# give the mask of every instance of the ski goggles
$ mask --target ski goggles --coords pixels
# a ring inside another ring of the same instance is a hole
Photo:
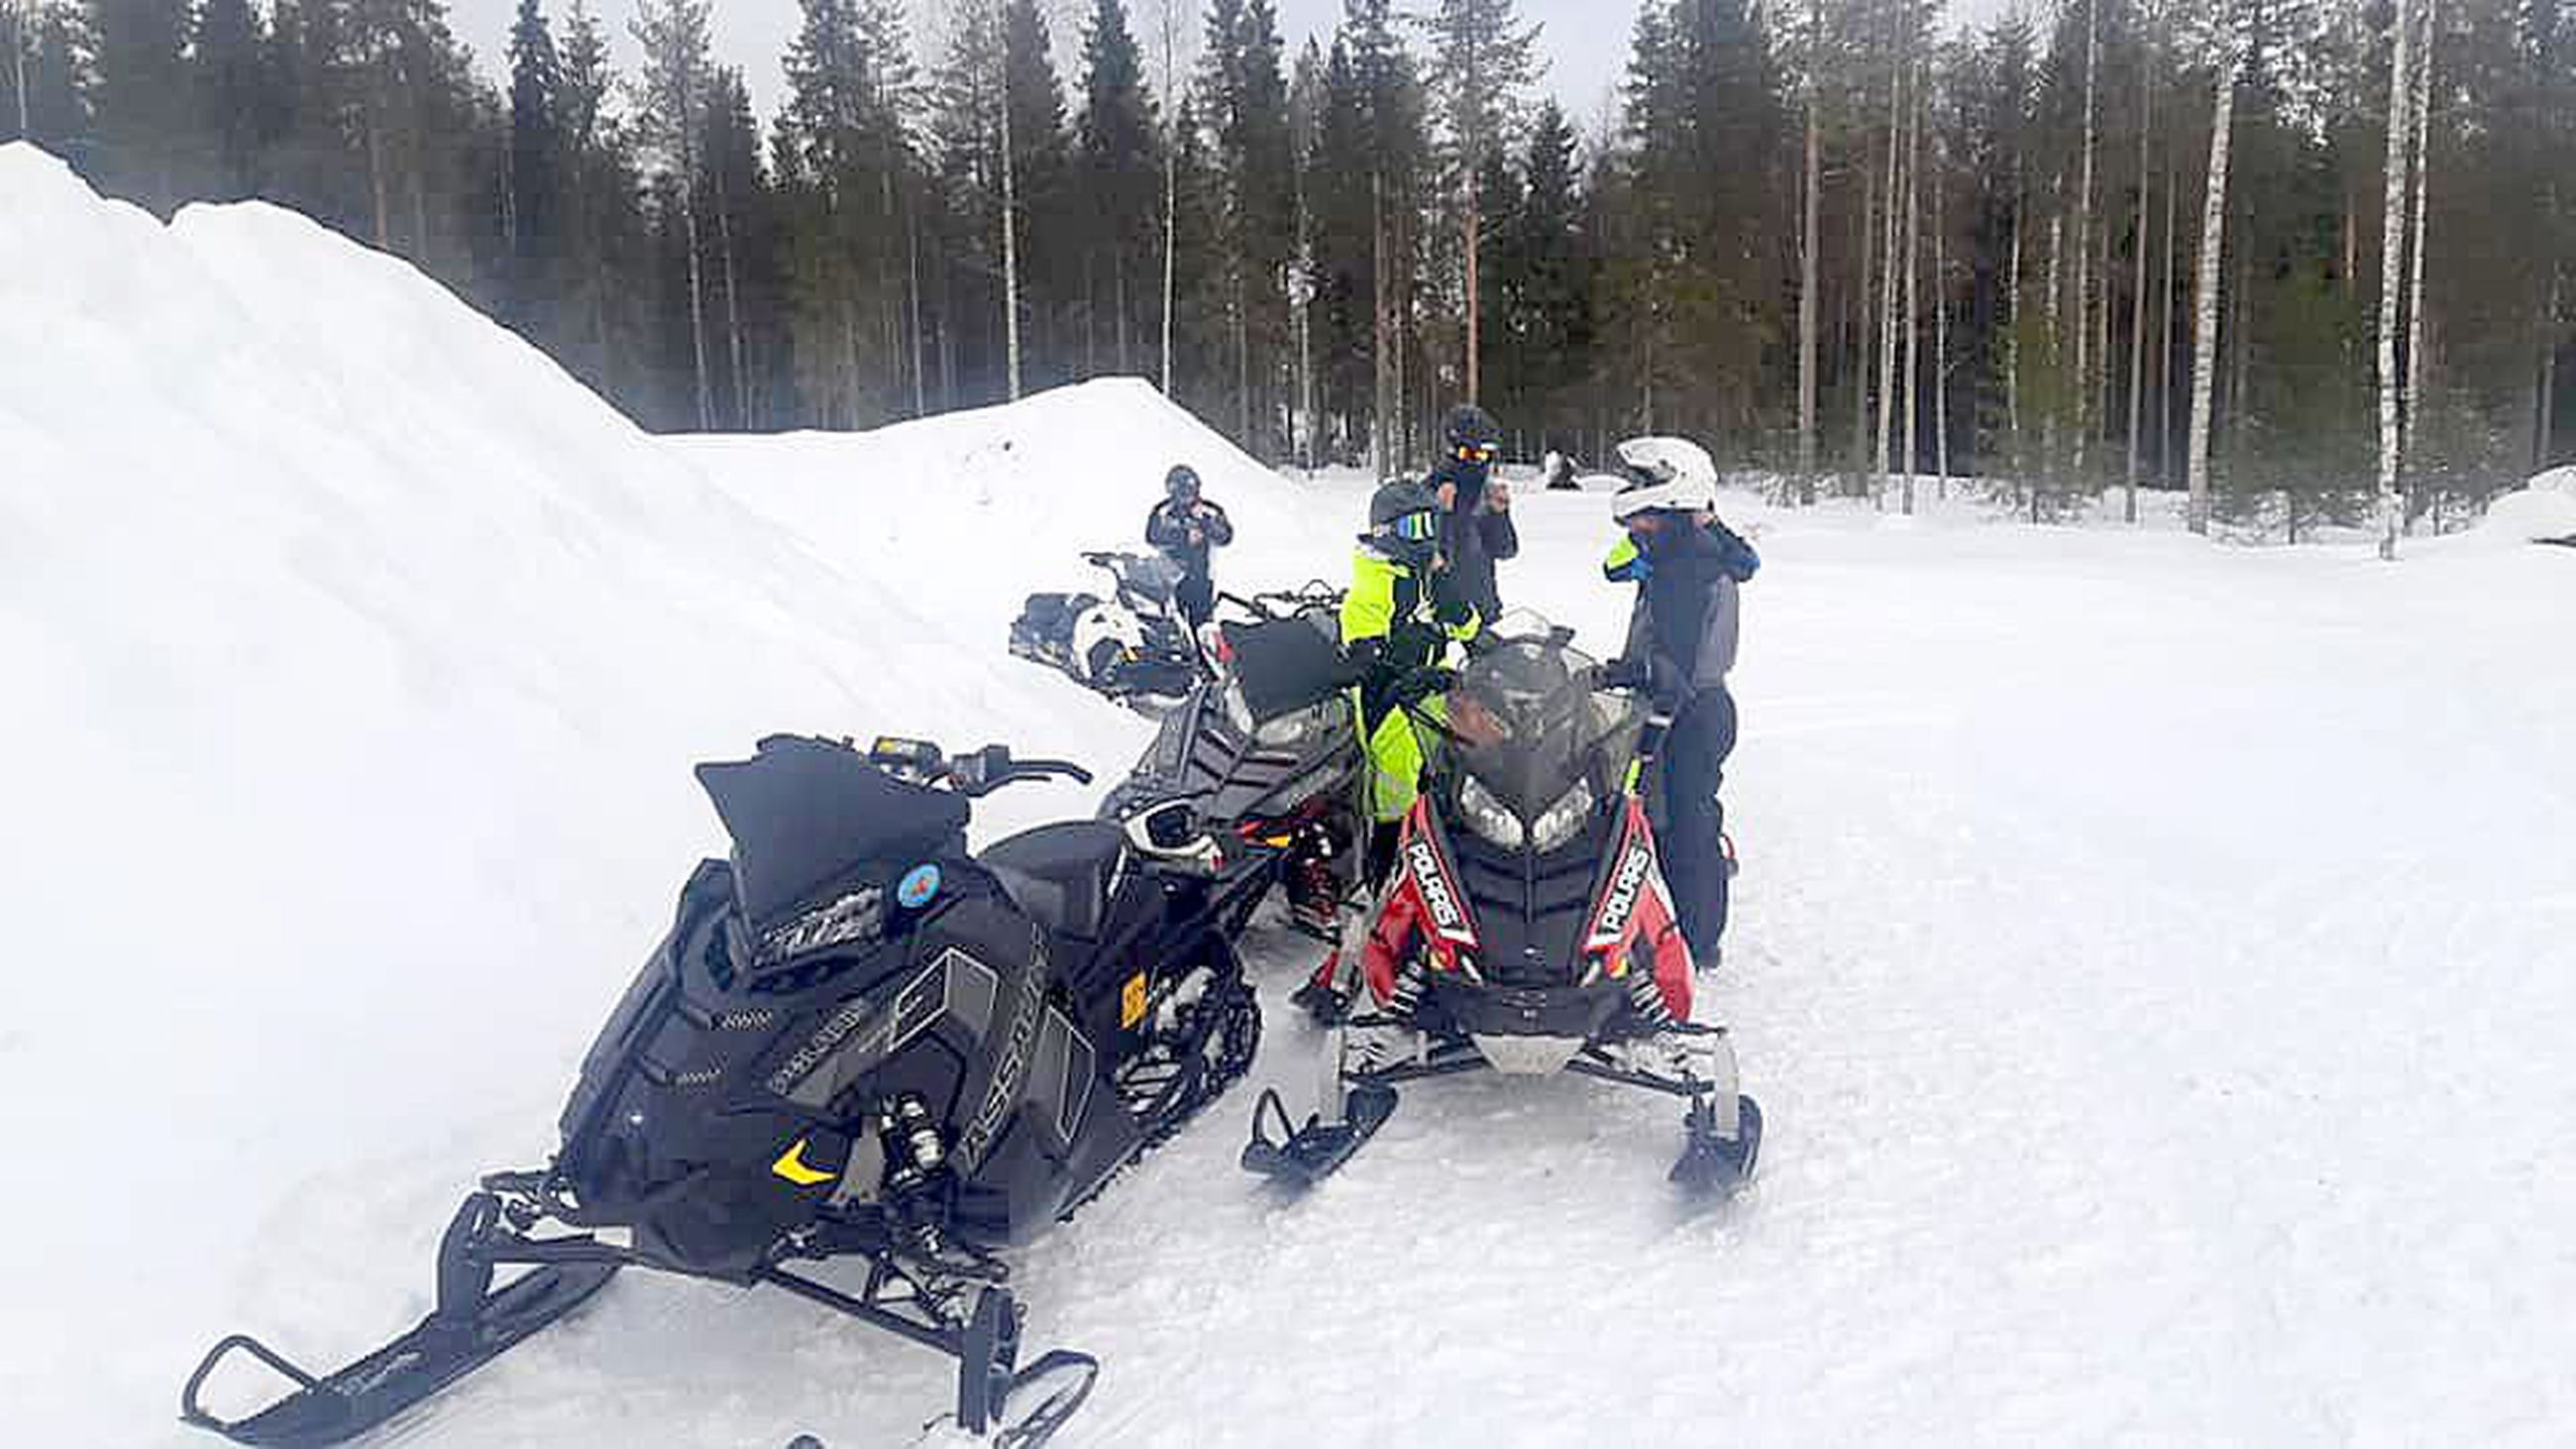
[[[1457,461],[1473,463],[1491,463],[1498,456],[1498,449],[1492,445],[1462,445],[1457,446],[1454,451]]]
[[[1412,542],[1432,541],[1436,536],[1438,527],[1437,515],[1430,512],[1416,512],[1397,517],[1386,524],[1386,531],[1396,539]]]

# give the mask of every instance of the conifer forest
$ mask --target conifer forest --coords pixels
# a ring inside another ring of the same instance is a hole
[[[441,0],[0,0],[0,134],[61,154],[101,189],[166,216],[190,202],[266,198],[410,261],[537,345],[627,414],[655,430],[861,429],[1111,373],[1146,377],[1268,462],[1395,469],[1424,462],[1445,409],[1472,397],[1502,420],[1512,457],[1598,459],[1622,436],[1684,432],[1793,500],[1862,492],[1904,509],[1919,489],[1977,490],[2042,520],[2111,489],[2188,490],[2188,517],[2291,539],[2328,524],[2437,529],[2576,450],[2576,0],[1781,0],[1644,0],[1629,16],[1626,72],[1609,104],[1576,115],[1549,88],[1549,32],[1510,0],[1345,0],[1337,27],[1291,46],[1271,0],[791,0],[801,15],[773,115],[714,53],[711,6],[752,0],[520,0],[505,55],[470,54]]]

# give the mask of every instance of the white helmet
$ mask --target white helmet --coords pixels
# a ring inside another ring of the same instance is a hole
[[[1614,449],[1632,482],[1613,497],[1613,518],[1622,523],[1640,512],[1658,511],[1690,513],[1711,512],[1716,508],[1717,474],[1712,457],[1699,444],[1676,437],[1650,437],[1625,440]]]

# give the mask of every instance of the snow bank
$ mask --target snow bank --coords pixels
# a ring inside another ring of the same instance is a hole
[[[2576,539],[2576,465],[2549,470],[2531,478],[2524,487],[2491,501],[2476,532],[2484,536],[2518,543]]]
[[[733,501],[537,353],[405,264],[268,205],[188,209],[170,226],[96,196],[57,160],[15,144],[0,163],[0,667],[13,700],[0,786],[13,826],[0,850],[13,927],[13,1004],[0,1036],[7,1200],[77,1212],[72,1239],[16,1210],[0,1243],[0,1279],[45,1315],[12,1314],[0,1342],[0,1391],[27,1442],[143,1442],[166,1418],[175,1376],[212,1331],[245,1314],[323,1357],[389,1325],[422,1291],[428,1235],[475,1170],[543,1152],[558,1097],[600,1014],[660,930],[688,864],[722,842],[686,768],[777,730],[905,730],[1099,760],[1132,756],[1142,723],[1002,654],[998,632],[961,651],[950,591],[881,576],[873,554],[829,556]],[[936,496],[933,448],[896,452],[869,470],[887,496]],[[1081,793],[1057,788],[997,800],[992,824],[1085,808]],[[234,1294],[262,1251],[300,1256],[318,1291],[259,1273],[250,1299]],[[394,1204],[372,1201],[366,1182],[402,1157],[424,1168]],[[940,445],[970,458],[990,420],[952,422]],[[1132,393],[1091,396],[1092,419],[1138,410]]]

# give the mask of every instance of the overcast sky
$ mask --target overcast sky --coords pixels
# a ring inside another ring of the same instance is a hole
[[[1518,0],[1521,17],[1544,24],[1540,47],[1548,65],[1546,83],[1588,134],[1624,71],[1636,10],[1635,0]],[[711,0],[718,62],[744,69],[763,123],[773,119],[783,87],[779,62],[798,29],[801,11],[795,0]],[[517,0],[451,0],[454,25],[486,74],[499,81],[506,69],[507,35]],[[1342,0],[1276,0],[1290,62],[1310,35],[1326,46],[1343,10]],[[1078,95],[1080,30],[1091,0],[1040,0],[1050,17],[1069,103]],[[631,75],[639,59],[626,27],[633,13],[632,0],[588,0],[612,36],[620,69]],[[1151,75],[1161,0],[1127,0],[1131,24],[1147,47]],[[559,25],[570,0],[542,0],[546,14]],[[1194,31],[1204,0],[1181,0]],[[925,43],[918,58],[935,64],[936,52]],[[917,20],[928,11],[924,0],[912,0]]]

